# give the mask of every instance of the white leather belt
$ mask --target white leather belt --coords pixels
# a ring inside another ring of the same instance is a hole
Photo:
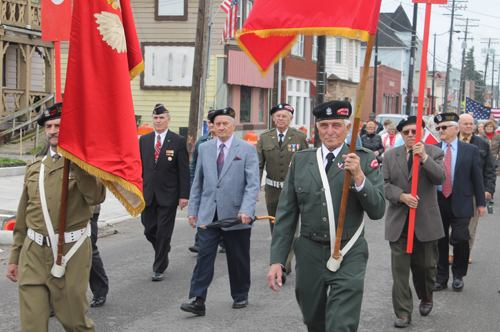
[[[283,188],[284,182],[280,182],[272,180],[268,178],[266,178],[266,184],[273,187],[278,188]]]
[[[51,246],[49,237],[38,233],[32,229],[28,227],[27,236],[36,243],[41,246],[45,246],[49,247]],[[64,234],[65,238],[64,243],[72,243],[78,241],[80,238],[85,232],[86,228],[84,228],[79,230],[71,232],[65,232]],[[57,243],[59,234],[55,234],[56,240]],[[90,237],[90,231],[87,236]]]

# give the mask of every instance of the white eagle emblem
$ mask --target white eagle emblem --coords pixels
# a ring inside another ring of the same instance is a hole
[[[119,53],[127,51],[126,39],[123,25],[118,15],[108,12],[103,11],[101,14],[93,14],[96,18],[96,23],[100,26],[96,29],[98,29],[103,37],[103,41],[105,41],[111,48]]]
[[[326,109],[326,114],[328,115],[332,115],[333,113],[332,109],[329,107]]]
[[[437,115],[437,117],[436,117],[438,121],[441,121],[442,120],[442,116],[441,115]]]

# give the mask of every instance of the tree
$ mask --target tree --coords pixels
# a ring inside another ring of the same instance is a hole
[[[475,69],[474,54],[474,47],[472,47],[467,53],[465,61],[464,75],[466,79],[469,79],[475,83],[475,91],[474,100],[480,104],[484,104],[484,94],[485,84],[483,80],[483,76]]]

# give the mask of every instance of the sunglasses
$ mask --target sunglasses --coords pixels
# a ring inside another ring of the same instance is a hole
[[[449,128],[454,127],[452,126],[442,125],[444,126],[437,126],[435,127],[436,131],[440,131],[442,129],[444,131],[448,129]]]
[[[416,134],[416,130],[412,129],[408,129],[410,130],[403,130],[402,133],[406,136],[410,134],[411,133],[415,135]]]

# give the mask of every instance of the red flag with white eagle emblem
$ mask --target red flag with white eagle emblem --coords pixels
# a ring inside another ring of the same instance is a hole
[[[144,66],[129,0],[88,0],[74,2],[73,14],[65,91],[61,121],[58,149],[63,155],[90,173],[99,177],[110,191],[118,198],[132,216],[137,216],[144,208],[142,170],[130,81],[143,70]]]

